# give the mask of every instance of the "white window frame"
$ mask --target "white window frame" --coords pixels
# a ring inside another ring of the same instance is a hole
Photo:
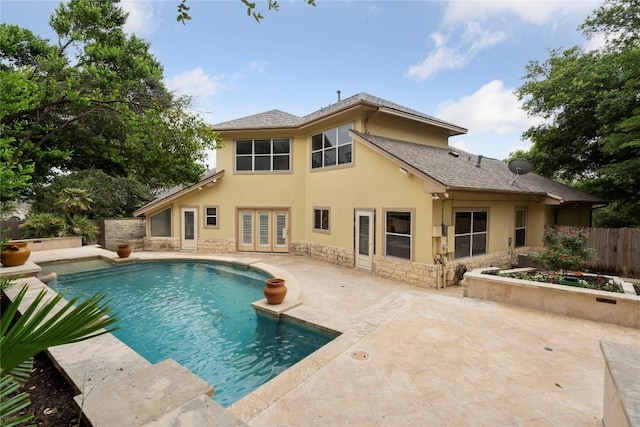
[[[457,238],[469,236],[470,237],[469,244],[469,253],[464,255],[458,256],[456,255],[458,248],[454,248],[454,259],[458,259],[475,256],[483,255],[488,253],[489,241],[488,243],[489,233],[489,209],[477,208],[479,209],[462,209],[454,211],[454,221],[455,229],[454,242]],[[463,213],[471,213],[470,231],[462,233],[456,224],[457,220],[456,216]],[[484,231],[474,231],[473,225],[474,223],[474,215],[480,213],[486,213],[486,226]],[[473,244],[474,236],[479,236],[484,234],[485,242],[484,252],[482,253],[473,254]]]
[[[384,246],[385,256],[412,261],[413,260],[414,244],[415,209],[384,209]],[[389,254],[388,247],[389,241],[389,237],[409,237],[409,256],[407,257]],[[398,232],[395,230],[390,230],[389,218],[389,214],[409,214],[409,234]]]
[[[234,169],[236,173],[286,173],[291,172],[292,164],[292,138],[257,138],[255,139],[238,139],[234,141]],[[274,169],[274,158],[286,157],[288,160],[288,169]],[[288,152],[284,153],[275,153],[274,145],[278,141],[288,141]],[[269,141],[270,150],[269,153],[256,153],[256,142],[265,142]],[[256,158],[269,157],[269,169],[256,169]],[[238,158],[246,159],[250,159],[251,163],[251,169],[238,169]],[[251,142],[251,153],[238,153],[239,143],[248,143]]]
[[[212,229],[216,229],[219,228],[219,206],[217,205],[205,205],[207,206],[203,206],[204,213],[203,211],[204,225],[203,223],[204,228]],[[215,225],[211,225],[207,222],[209,218],[215,218]],[[215,214],[211,215],[208,210],[210,209],[215,209]]]
[[[313,232],[328,233],[330,232],[330,222],[331,216],[329,207],[313,207]],[[317,227],[316,218],[317,212],[320,212],[320,227]]]
[[[349,135],[349,130],[353,128],[353,123],[349,123],[336,127],[332,128],[311,136],[311,155],[310,159],[311,163],[311,170],[321,170],[323,169],[347,166],[353,164],[353,153],[354,147],[353,140]],[[340,150],[346,147],[350,147],[349,160],[341,162],[340,155]],[[335,163],[331,164],[325,164],[327,152],[335,149]],[[327,138],[332,136],[335,140],[335,145],[328,145]],[[314,164],[314,155],[319,156],[320,160],[320,164]],[[320,143],[320,147],[314,148],[314,140]]]

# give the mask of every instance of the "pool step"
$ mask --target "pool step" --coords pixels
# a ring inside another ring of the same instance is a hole
[[[214,416],[213,409],[218,405],[209,400],[214,391],[213,387],[172,359],[168,359],[133,373],[125,378],[119,378],[96,385],[90,392],[75,397],[76,403],[89,424],[95,426],[140,426],[189,425],[175,422],[176,420],[207,419]]]

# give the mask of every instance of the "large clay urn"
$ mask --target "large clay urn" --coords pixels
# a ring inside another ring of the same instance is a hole
[[[132,250],[130,244],[119,244],[117,249],[117,253],[120,258],[126,258],[130,256]]]
[[[27,261],[29,257],[31,252],[28,247],[26,242],[8,242],[2,250],[1,255],[1,262],[3,266],[7,267],[11,267],[23,265]]]
[[[287,291],[285,284],[285,280],[278,278],[272,278],[265,281],[266,285],[264,289],[264,294],[267,300],[268,304],[276,305],[281,303],[284,299],[286,295]]]

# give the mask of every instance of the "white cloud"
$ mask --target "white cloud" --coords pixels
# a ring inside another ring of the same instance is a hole
[[[575,0],[551,1],[512,0],[508,1],[496,0],[469,0],[465,1],[449,1],[444,16],[444,23],[466,22],[470,20],[484,20],[499,14],[509,13],[517,16],[525,22],[541,25],[555,20],[560,16],[569,16],[577,14],[585,15],[591,12],[594,8],[603,3],[603,0]]]
[[[492,32],[484,29],[476,22],[469,22],[466,26],[464,33],[460,36],[455,46],[447,46],[450,37],[440,32],[432,33],[430,36],[434,43],[435,47],[421,63],[411,66],[406,73],[407,77],[422,80],[432,77],[440,71],[448,69],[461,69],[471,62],[478,53],[495,45],[503,41],[507,38],[507,34],[501,31]]]
[[[223,76],[208,76],[200,66],[194,69],[174,76],[166,80],[166,84],[169,89],[175,92],[179,95],[186,95],[195,97],[215,95],[223,86],[221,82]]]
[[[259,74],[263,74],[269,66],[269,62],[267,60],[263,59],[258,59],[253,61],[249,63],[249,65],[251,69],[255,71]]]
[[[448,121],[467,127],[471,133],[486,132],[491,132],[502,135],[514,133],[521,133],[531,126],[541,123],[539,119],[528,117],[525,111],[520,108],[520,102],[514,93],[514,89],[505,88],[503,81],[493,80],[480,88],[472,94],[455,101],[446,101],[440,104],[437,108],[436,116]]]
[[[192,97],[193,101],[193,110],[209,122],[213,122],[213,97],[217,94],[225,87],[223,83],[224,76],[211,76],[205,73],[201,66],[194,69],[181,73],[165,80],[168,89],[179,95],[184,95]]]
[[[119,4],[122,9],[129,14],[126,22],[124,26],[124,31],[129,34],[135,34],[139,36],[147,36],[153,33],[159,24],[158,17],[154,12],[153,1],[123,0]]]

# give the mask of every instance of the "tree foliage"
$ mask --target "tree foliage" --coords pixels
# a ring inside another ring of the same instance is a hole
[[[35,184],[45,183],[60,172],[88,169],[99,169],[111,176],[134,177],[155,189],[198,181],[204,169],[202,163],[206,149],[216,147],[217,135],[202,119],[190,112],[190,99],[173,95],[164,87],[162,66],[149,51],[149,43],[124,33],[123,28],[127,15],[118,5],[118,0],[71,0],[60,4],[51,17],[50,24],[57,35],[57,41],[52,43],[16,25],[0,24],[0,144],[1,176],[13,176],[17,185],[1,185],[3,201],[13,199],[17,190],[30,179]]]
[[[634,0],[610,0],[585,21],[581,29],[589,38],[604,32],[607,41],[603,49],[588,52],[576,46],[563,51],[553,49],[545,62],[532,61],[527,65],[524,84],[517,91],[525,110],[531,115],[545,119],[545,123],[528,129],[522,136],[533,141],[532,149],[525,155],[534,165],[536,172],[548,177],[572,183],[580,189],[596,194],[612,202],[610,207],[596,212],[597,226],[640,226],[640,180],[637,173],[640,167],[640,65],[640,7]]]
[[[187,0],[181,0],[177,7],[178,14],[176,18],[177,21],[186,24],[186,21],[191,20],[191,17],[189,13],[190,8],[187,4]],[[256,3],[248,0],[240,0],[246,8],[247,15],[253,17],[258,22],[265,18],[260,11],[256,8]],[[268,10],[272,10],[279,11],[279,3],[275,0],[267,0],[267,4]],[[315,0],[304,0],[307,4],[316,7]]]
[[[90,218],[95,219],[123,217],[131,216],[134,211],[154,197],[148,186],[135,179],[122,176],[111,176],[100,170],[88,169],[57,176],[48,184],[39,186],[33,189],[32,204],[32,211],[40,213],[45,212],[54,213],[60,215],[64,214],[62,207],[55,202],[65,188],[76,188],[83,189],[91,200],[91,209],[86,213]]]

